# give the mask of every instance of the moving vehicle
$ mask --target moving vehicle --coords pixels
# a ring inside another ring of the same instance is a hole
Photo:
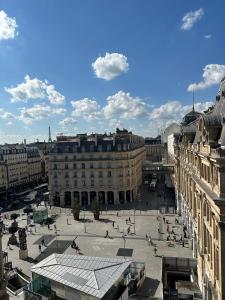
[[[24,200],[24,202],[33,202],[31,201],[35,200],[37,193],[37,191],[32,191],[34,192],[29,193]]]

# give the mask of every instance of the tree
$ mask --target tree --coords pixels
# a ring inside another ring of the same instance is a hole
[[[12,213],[10,217],[11,220],[16,220],[17,219],[19,215],[16,213]]]
[[[92,203],[91,208],[94,215],[94,219],[97,220],[99,220],[100,210],[100,206],[99,202],[95,199],[94,200]]]
[[[74,220],[79,220],[80,208],[80,204],[78,199],[76,197],[72,202],[72,207],[71,211],[74,217]]]
[[[14,245],[17,244],[17,239],[15,235],[15,234],[18,230],[18,223],[14,220],[9,228],[9,232],[11,235],[11,237],[9,239],[10,244]]]

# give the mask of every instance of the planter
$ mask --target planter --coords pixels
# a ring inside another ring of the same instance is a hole
[[[79,216],[80,212],[77,212],[73,214],[74,218],[74,220],[80,221],[79,220]]]
[[[99,220],[99,218],[100,212],[94,212],[93,215],[94,213],[94,218],[95,220]]]

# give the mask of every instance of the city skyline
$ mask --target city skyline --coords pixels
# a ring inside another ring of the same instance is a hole
[[[225,68],[223,54],[225,47],[221,40],[224,23],[222,9],[225,5],[220,1],[218,6],[206,1],[181,3],[177,0],[171,4],[164,1],[151,2],[145,1],[122,1],[119,6],[113,1],[77,1],[65,3],[55,1],[25,1],[21,4],[0,0],[0,143],[20,142],[25,138],[29,141],[48,139],[48,126],[51,126],[53,138],[57,133],[74,134],[81,132],[96,132],[115,131],[115,127],[124,127],[144,136],[156,136],[162,128],[174,121],[179,121],[192,107],[192,91],[195,91],[195,109],[201,111],[213,104],[220,80],[225,76]]]

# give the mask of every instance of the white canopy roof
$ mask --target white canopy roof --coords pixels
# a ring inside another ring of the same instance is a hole
[[[132,260],[117,258],[107,258],[88,256],[58,254],[53,254],[48,257],[34,266],[32,268],[32,272],[53,280],[62,284],[98,298],[102,298],[111,287],[119,278],[126,269],[132,262]]]

